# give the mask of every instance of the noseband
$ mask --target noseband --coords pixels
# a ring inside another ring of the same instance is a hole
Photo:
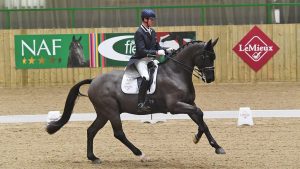
[[[198,68],[194,68],[194,69],[197,73],[199,75],[196,75],[193,73],[194,76],[198,78],[200,78],[200,76],[205,83],[206,81],[206,77],[204,73],[203,72],[207,70],[214,70],[214,66],[210,66],[212,67],[205,67],[199,70]]]

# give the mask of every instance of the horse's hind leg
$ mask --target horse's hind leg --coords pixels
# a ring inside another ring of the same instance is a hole
[[[140,157],[141,161],[147,161],[148,159],[143,153],[128,140],[124,132],[123,132],[121,120],[120,115],[110,120],[110,121],[113,128],[114,136],[130,149],[133,153],[135,155],[139,157]]]
[[[94,138],[97,133],[107,122],[108,121],[106,117],[98,113],[97,116],[97,118],[95,120],[87,130],[87,158],[93,162],[94,163],[100,163],[100,159],[95,156],[93,152],[93,142]]]
[[[203,113],[198,107],[197,110],[194,114],[190,114],[190,116],[194,122],[195,121],[198,125],[199,129],[198,128],[198,132],[195,137],[195,140],[200,139],[203,132],[204,132],[208,140],[210,145],[215,148],[215,152],[218,154],[225,154],[225,153],[224,149],[220,146],[218,144],[213,137],[210,132],[206,124],[203,119]]]

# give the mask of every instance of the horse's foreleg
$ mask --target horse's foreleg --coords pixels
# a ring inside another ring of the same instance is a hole
[[[203,119],[203,113],[200,108],[197,108],[197,111],[195,113],[198,117],[199,121],[199,125],[198,125],[200,129],[200,130],[204,132],[208,140],[210,145],[215,148],[215,152],[218,154],[225,154],[225,153],[224,149],[220,146],[218,144],[213,137],[210,132],[206,124]]]
[[[116,117],[111,120],[110,121],[113,128],[114,136],[132,151],[134,155],[138,156],[142,162],[150,160],[136,147],[128,140],[124,132],[123,132],[121,120],[119,115],[118,117]]]
[[[87,158],[93,162],[94,163],[99,163],[101,162],[100,159],[95,156],[93,152],[93,142],[94,138],[97,133],[107,122],[108,121],[107,118],[98,114],[96,119],[88,129],[87,132]]]
[[[171,113],[174,114],[176,114],[181,113],[186,114],[187,111],[189,113],[187,113],[190,117],[198,126],[198,133],[195,135],[193,140],[195,144],[199,142],[200,139],[204,132],[203,126],[202,128],[199,117],[200,116],[196,113],[198,108],[197,108],[195,104],[191,105],[186,103],[181,102],[177,102],[175,105],[169,106],[173,108]]]
[[[189,114],[193,121],[195,121],[199,127],[198,132],[195,137],[195,142],[199,141],[203,133],[204,132],[208,140],[210,145],[215,148],[215,152],[218,154],[225,154],[225,152],[222,147],[219,146],[212,136],[206,124],[203,119],[203,113],[199,108],[194,105],[192,105],[182,102],[178,102],[174,105],[170,105],[170,107],[172,107],[171,112],[175,114],[180,113],[185,114]]]
[[[195,135],[193,139],[193,141],[196,145],[198,143],[202,136],[204,132],[203,127],[199,127],[200,122],[198,117],[195,113],[191,113],[190,115],[189,113],[190,118],[198,125],[198,133],[196,134]]]

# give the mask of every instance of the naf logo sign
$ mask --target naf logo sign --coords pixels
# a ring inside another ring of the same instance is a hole
[[[272,58],[279,49],[279,47],[263,32],[256,26],[254,26],[233,49],[237,55],[247,63],[253,70],[258,71],[262,66],[268,62],[268,60]]]

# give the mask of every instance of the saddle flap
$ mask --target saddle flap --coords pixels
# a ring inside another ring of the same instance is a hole
[[[138,79],[140,76],[133,63],[132,65],[125,68],[124,74],[122,79],[121,88],[124,93],[129,94],[138,94],[139,90],[138,81]],[[153,67],[152,65],[149,71],[150,77],[152,76],[154,78],[150,78],[150,85],[149,89],[151,89],[147,91],[148,94],[152,94],[155,92],[156,86],[156,81],[158,66],[158,61],[155,60],[153,61],[154,65]],[[152,80],[152,84],[151,82]]]

